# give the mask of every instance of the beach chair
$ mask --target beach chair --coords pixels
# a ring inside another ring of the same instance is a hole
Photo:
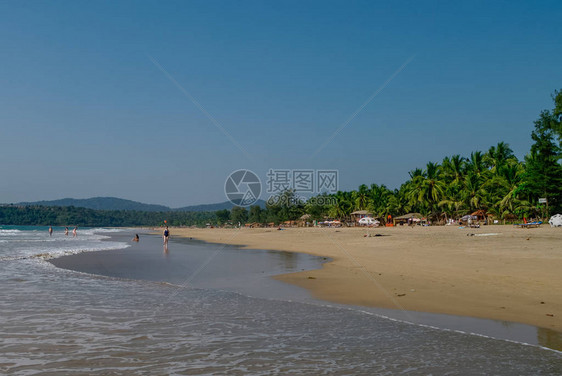
[[[517,226],[520,228],[539,228],[542,223],[542,221],[535,221],[533,222],[524,223],[516,224],[514,225]]]

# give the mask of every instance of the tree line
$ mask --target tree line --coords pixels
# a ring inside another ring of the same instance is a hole
[[[276,223],[297,219],[308,213],[310,220],[321,220],[327,217],[347,221],[354,210],[366,210],[382,220],[412,212],[418,212],[434,221],[444,221],[482,210],[501,220],[514,220],[526,217],[547,217],[552,214],[562,212],[562,168],[560,161],[562,154],[562,90],[553,93],[554,109],[542,111],[534,125],[531,135],[533,143],[529,152],[522,160],[518,160],[507,143],[501,142],[484,152],[476,151],[467,156],[455,155],[445,157],[441,162],[429,162],[422,168],[417,168],[409,172],[409,179],[396,189],[392,190],[383,185],[360,185],[356,191],[341,191],[329,196],[335,198],[334,205],[322,205],[308,202],[290,205],[268,205],[264,210],[257,206],[248,209],[235,208],[231,211],[216,212],[219,223],[238,222]],[[282,194],[292,198],[296,192],[286,191]]]
[[[412,212],[417,212],[436,222],[460,217],[478,210],[483,210],[498,219],[509,220],[534,217],[543,217],[562,212],[562,114],[562,90],[553,93],[554,109],[542,111],[535,122],[531,136],[533,143],[529,152],[522,160],[518,160],[507,143],[501,142],[489,148],[486,152],[476,151],[467,156],[455,155],[445,157],[441,162],[429,162],[422,168],[417,168],[409,172],[409,179],[398,188],[392,190],[383,185],[360,185],[357,190],[339,192],[329,195],[322,195],[309,200],[299,200],[295,192],[290,190],[284,192],[273,202],[267,202],[265,209],[257,205],[247,209],[238,207],[210,212],[181,212],[177,211],[157,212],[125,210],[97,210],[75,207],[15,206],[0,206],[0,224],[9,225],[111,226],[157,226],[165,223],[174,226],[238,225],[248,223],[272,223],[276,225],[282,222],[296,220],[307,214],[310,221],[329,218],[347,221],[354,210],[366,210],[382,220]]]
[[[68,206],[22,206],[6,205],[0,207],[0,225],[27,225],[101,227],[124,227],[147,226],[159,226],[165,223],[174,226],[190,225],[203,226],[215,220],[216,216],[213,212],[164,212],[121,210],[99,210]]]

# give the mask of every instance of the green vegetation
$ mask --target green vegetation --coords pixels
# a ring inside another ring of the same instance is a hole
[[[12,205],[0,207],[0,224],[9,225],[148,226],[162,225],[165,219],[171,226],[231,225],[250,223],[277,223],[298,219],[305,214],[309,215],[309,221],[320,220],[328,217],[347,221],[354,210],[367,210],[383,220],[389,215],[396,216],[412,212],[420,212],[434,222],[440,222],[452,218],[457,218],[481,209],[501,220],[519,219],[523,217],[540,217],[562,212],[562,131],[562,91],[555,91],[553,97],[555,108],[551,111],[544,110],[535,122],[531,136],[534,142],[529,152],[521,162],[514,155],[508,144],[500,142],[485,152],[476,151],[465,157],[458,155],[446,157],[439,163],[428,162],[424,168],[417,168],[409,172],[410,178],[397,189],[391,190],[383,185],[361,185],[355,191],[318,196],[305,202],[299,201],[293,191],[283,192],[276,202],[267,203],[265,210],[259,205],[253,206],[248,210],[236,206],[229,210],[221,204],[212,211],[151,211],[156,207],[144,207],[144,211],[126,210],[95,210],[84,208],[56,206],[16,206]],[[539,203],[539,198],[547,198],[548,208]],[[133,205],[130,201],[123,200],[120,204]],[[332,199],[332,204],[326,204],[327,199]]]
[[[552,111],[543,111],[535,122],[531,136],[534,142],[528,155],[520,162],[508,145],[502,141],[485,152],[476,151],[465,157],[458,155],[446,157],[439,163],[428,162],[425,167],[409,171],[410,179],[401,185],[399,189],[391,190],[383,185],[362,185],[352,192],[338,192],[331,196],[337,200],[335,205],[315,205],[311,200],[303,205],[268,205],[265,210],[250,208],[249,222],[278,222],[299,219],[303,214],[309,214],[311,220],[319,220],[328,217],[347,221],[354,210],[367,210],[383,220],[389,215],[396,216],[418,211],[434,222],[442,222],[449,218],[457,218],[478,210],[484,210],[500,220],[548,216],[562,211],[562,167],[560,163],[562,156],[562,91],[555,91],[553,98],[555,106]],[[549,210],[539,202],[539,198],[547,198]],[[294,197],[294,191],[282,193],[286,197]]]
[[[165,219],[170,226],[191,225],[203,226],[207,223],[216,221],[216,215],[211,212],[157,212],[122,210],[96,210],[84,208],[68,207],[22,206],[0,206],[0,225],[42,225],[65,226],[102,227],[147,226],[155,226],[162,225]]]
[[[81,199],[77,199],[67,198],[58,200],[29,202],[24,202],[15,204],[19,206],[71,206],[99,210],[131,210],[142,211],[161,212],[172,210],[168,207],[160,205],[146,204],[134,201],[112,197],[93,197],[95,198]]]

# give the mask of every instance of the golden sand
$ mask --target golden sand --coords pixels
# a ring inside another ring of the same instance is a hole
[[[280,231],[272,229],[172,229],[172,236],[187,236],[210,242],[242,245],[247,248],[299,252],[332,258],[322,269],[277,276],[279,280],[306,288],[317,298],[339,303],[458,315],[518,322],[562,331],[562,229],[548,227],[525,229],[497,225],[473,229],[453,227],[339,228],[291,228]]]

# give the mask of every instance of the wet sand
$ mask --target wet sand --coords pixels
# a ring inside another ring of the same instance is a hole
[[[315,298],[337,303],[411,311],[426,312],[490,319],[527,324],[562,332],[562,229],[546,227],[531,229],[521,229],[510,226],[484,226],[479,229],[451,227],[408,227],[364,229],[358,228],[292,228],[281,231],[274,229],[172,229],[172,236],[187,236],[210,242],[242,245],[248,249],[264,249],[306,253],[331,259],[322,269],[285,274],[274,278],[308,289]]]
[[[201,241],[176,237],[170,241],[166,252],[161,237],[140,232],[140,243],[132,242],[133,233],[126,232],[112,235],[110,240],[130,243],[130,248],[104,251],[86,252],[48,260],[58,267],[86,273],[117,278],[161,282],[186,288],[209,288],[240,292],[251,296],[267,298],[274,297],[284,299],[308,299],[310,295],[307,290],[271,279],[276,275],[320,268],[324,258],[301,253],[269,251],[256,249],[243,250],[236,246],[221,244],[208,244]]]

